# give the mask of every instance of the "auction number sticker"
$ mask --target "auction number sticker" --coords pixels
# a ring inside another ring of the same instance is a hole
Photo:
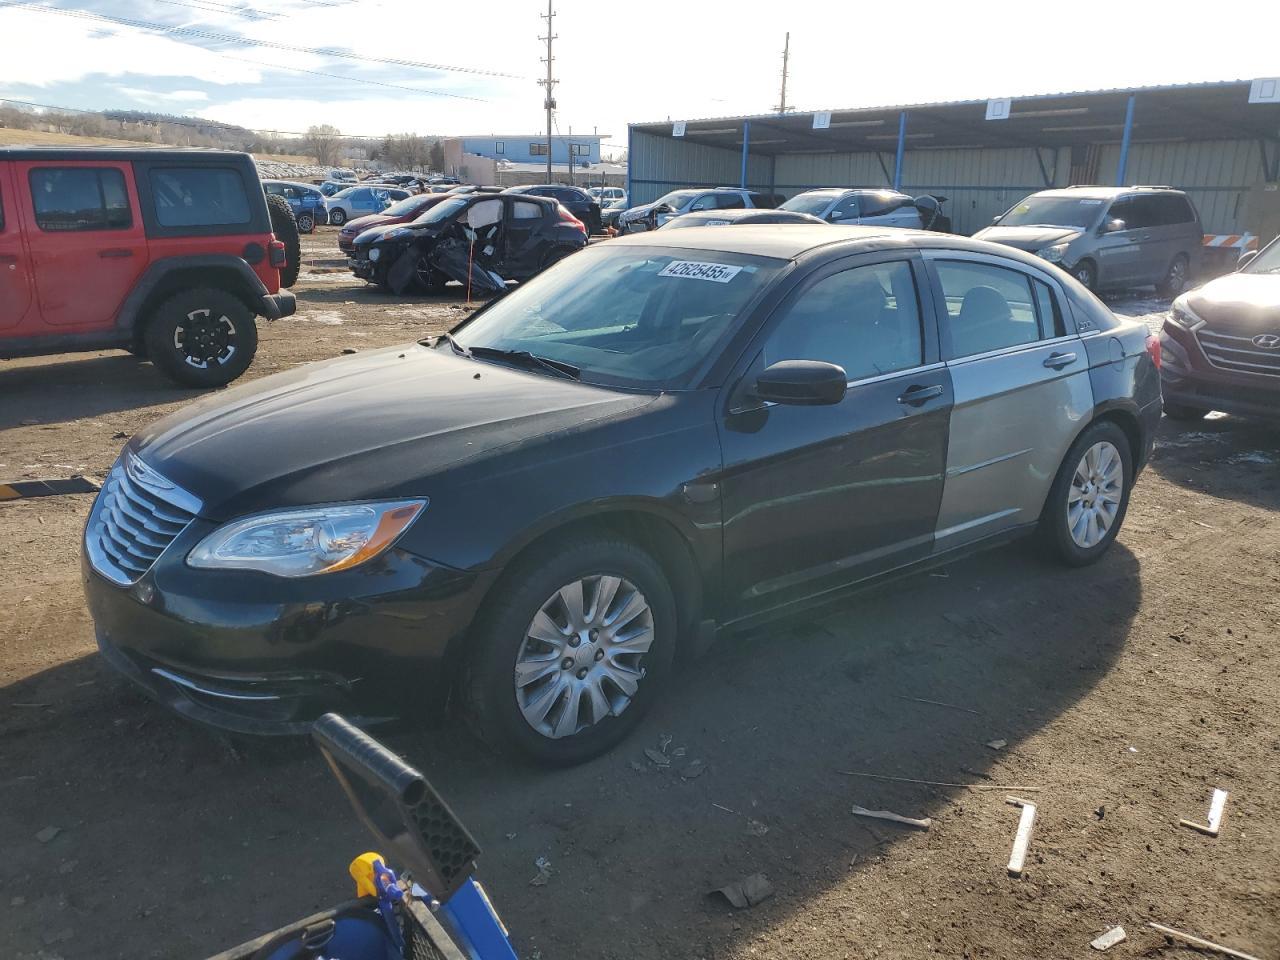
[[[728,283],[743,269],[739,266],[735,266],[708,262],[688,261],[672,261],[660,271],[659,276],[666,277],[677,277],[695,279],[720,283]]]

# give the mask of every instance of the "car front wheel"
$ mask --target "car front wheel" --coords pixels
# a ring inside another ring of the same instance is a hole
[[[1091,291],[1095,291],[1097,284],[1097,269],[1093,262],[1089,260],[1082,260],[1071,270],[1072,276],[1084,286]]]
[[[341,227],[346,221],[347,217],[345,211],[341,208],[335,208],[329,211],[329,221],[331,225]]]
[[[1067,453],[1051,488],[1040,520],[1039,531],[1043,543],[1053,556],[1070,566],[1083,566],[1098,561],[1114,541],[1126,515],[1133,475],[1132,456],[1127,436],[1119,426],[1109,421],[1101,421],[1085,429]]]
[[[655,559],[630,542],[588,536],[526,558],[495,587],[474,638],[476,646],[466,672],[464,693],[476,729],[486,742],[545,764],[563,765],[579,763],[608,750],[631,732],[655,700],[672,661],[677,619],[670,585]]]

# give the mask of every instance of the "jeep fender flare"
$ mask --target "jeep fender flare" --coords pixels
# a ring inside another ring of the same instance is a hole
[[[263,298],[269,296],[269,291],[261,279],[243,258],[228,254],[206,254],[201,255],[161,258],[151,263],[125,299],[116,318],[115,328],[127,339],[133,336],[146,320],[146,308],[156,299],[154,295],[160,290],[168,279],[179,273],[207,270],[230,271],[236,276],[235,288],[229,291],[240,297],[257,316],[268,316],[263,306]],[[221,281],[214,285],[225,288],[227,284]]]

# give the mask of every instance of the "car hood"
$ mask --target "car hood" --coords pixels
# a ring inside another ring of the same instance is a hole
[[[217,521],[266,509],[328,502],[430,495],[428,478],[471,461],[592,421],[633,411],[652,401],[653,395],[622,392],[473,360],[411,344],[299,367],[209,396],[155,423],[132,439],[130,447],[149,467],[202,500],[201,516]]]
[[[356,246],[365,246],[380,242],[386,238],[392,231],[404,228],[410,228],[408,224],[398,221],[392,221],[371,227],[356,236],[355,240]],[[437,224],[427,226],[415,226],[411,227],[415,239],[433,235],[439,231]]]
[[[642,205],[631,207],[624,211],[619,217],[630,220],[645,218],[658,207],[656,202]]]
[[[370,228],[386,224],[397,219],[384,214],[372,214],[350,220],[340,231],[341,235],[353,236]]]
[[[1079,228],[1071,227],[1037,225],[1008,227],[995,225],[979,231],[973,235],[975,239],[998,243],[1026,251],[1033,252],[1051,244],[1074,240],[1083,233]]]
[[[1280,333],[1280,274],[1261,274],[1236,273],[1222,276],[1183,296],[1180,301],[1212,327],[1216,325],[1228,325],[1240,327],[1242,333]]]

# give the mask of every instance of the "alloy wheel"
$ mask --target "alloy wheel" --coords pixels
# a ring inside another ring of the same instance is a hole
[[[1108,441],[1099,441],[1086,450],[1073,475],[1067,501],[1067,523],[1073,540],[1077,546],[1086,549],[1092,548],[1105,539],[1117,517],[1123,493],[1124,473],[1123,461],[1117,448]]]
[[[207,369],[212,365],[225,365],[236,353],[236,329],[233,321],[223,313],[216,316],[209,308],[190,311],[185,319],[174,328],[174,346],[186,364],[198,369]]]
[[[1187,282],[1188,268],[1187,263],[1179,256],[1170,267],[1166,282],[1166,289],[1173,294],[1181,293]]]
[[[563,586],[543,603],[528,626],[514,667],[514,686],[517,703],[526,722],[541,735],[553,740],[569,737],[627,709],[646,673],[642,661],[654,642],[654,613],[642,592],[628,580],[610,574],[581,578]]]

